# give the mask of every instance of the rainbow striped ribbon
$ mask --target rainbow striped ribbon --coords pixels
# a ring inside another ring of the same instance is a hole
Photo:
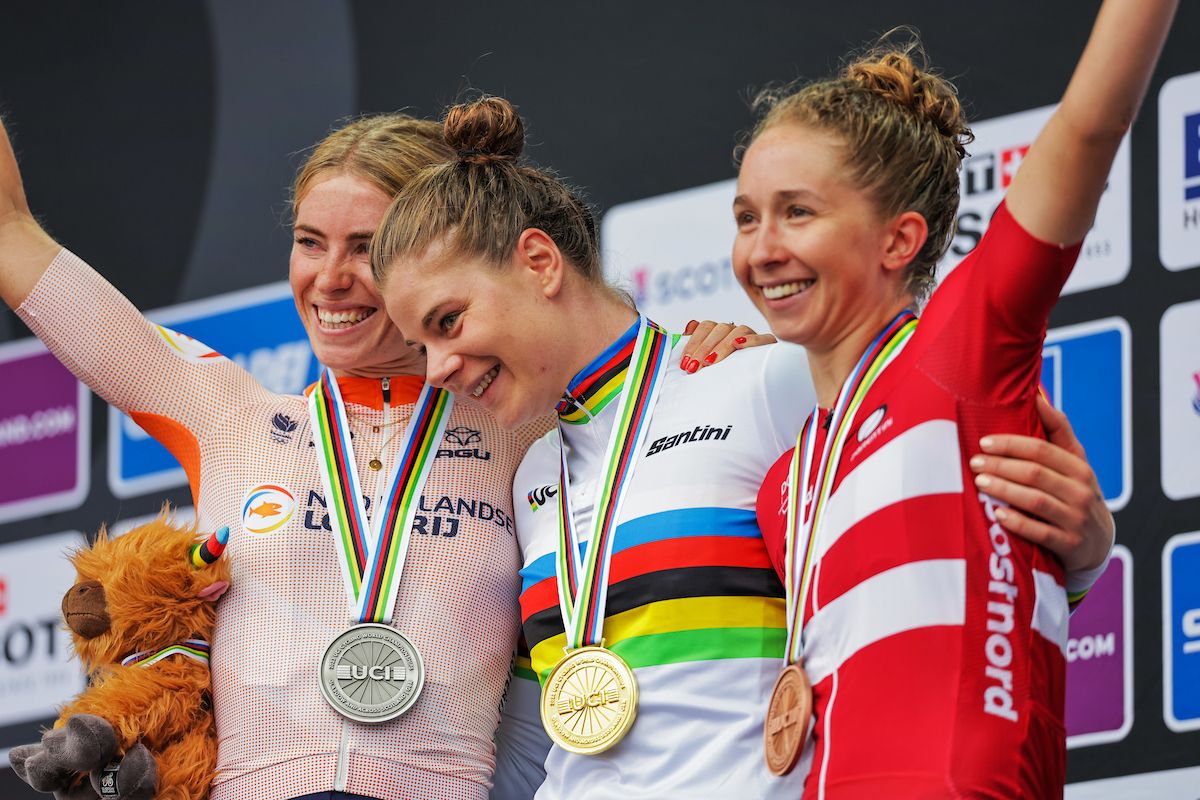
[[[667,368],[673,338],[642,315],[630,363],[622,387],[616,418],[603,459],[605,474],[597,488],[591,537],[587,546],[586,561],[581,561],[580,544],[570,500],[570,484],[560,422],[560,479],[557,503],[559,526],[557,557],[557,578],[560,608],[567,634],[568,650],[602,642],[611,554],[621,507],[650,423]]]
[[[173,645],[158,651],[142,651],[128,656],[121,660],[121,665],[126,667],[133,666],[147,667],[172,655],[181,655],[206,665],[209,663],[210,645],[207,641],[196,639],[188,639],[181,643]]]
[[[327,368],[309,397],[309,409],[332,532],[336,542],[349,601],[357,622],[390,622],[421,493],[433,464],[453,406],[453,396],[447,391],[424,385],[401,443],[401,454],[390,473],[382,504],[369,519],[359,483],[346,410],[334,375]]]
[[[819,463],[815,461],[816,426],[820,416],[819,406],[809,417],[798,439],[789,474],[789,486],[785,565],[786,616],[788,627],[786,654],[788,663],[801,663],[803,651],[803,612],[816,564],[814,545],[820,534],[821,515],[831,494],[838,463],[855,417],[868,391],[886,368],[901,352],[915,330],[918,320],[911,311],[905,310],[896,316],[872,341],[842,385],[831,413],[829,430]],[[815,480],[816,491],[811,504],[811,511],[806,516],[804,499],[814,466],[818,467]]]

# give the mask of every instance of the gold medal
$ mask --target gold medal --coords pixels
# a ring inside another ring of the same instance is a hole
[[[770,771],[777,776],[787,775],[794,768],[799,759],[806,740],[812,709],[812,691],[810,682],[802,667],[792,663],[784,669],[777,680],[770,699],[764,727],[764,745],[766,762]]]
[[[564,749],[574,753],[592,755],[604,752],[621,740],[633,724],[636,716],[638,700],[638,689],[634,672],[621,657],[603,647],[583,646],[570,652],[554,666],[542,689],[541,700],[541,716],[544,728],[554,742]]]

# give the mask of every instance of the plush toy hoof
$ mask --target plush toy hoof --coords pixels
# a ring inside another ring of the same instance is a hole
[[[67,787],[76,774],[73,770],[65,769],[55,761],[41,744],[19,746],[10,751],[10,763],[19,777],[36,791],[47,793]]]
[[[128,750],[120,761],[91,772],[90,779],[92,787],[100,797],[121,800],[151,800],[157,792],[157,771],[155,759],[148,749],[139,743]]]
[[[115,754],[117,748],[116,735],[110,723],[98,716],[87,714],[81,714],[70,717],[64,726],[49,732],[43,738],[43,743],[49,754],[60,766],[79,772],[85,773],[109,763]]]

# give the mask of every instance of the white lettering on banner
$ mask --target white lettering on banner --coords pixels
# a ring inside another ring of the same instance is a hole
[[[990,599],[987,605],[987,629],[991,634],[985,642],[985,652],[989,666],[985,668],[985,675],[999,684],[986,687],[984,694],[984,712],[1015,722],[1019,719],[1012,696],[1013,676],[1010,668],[1014,652],[1009,635],[1014,631],[1015,600],[1019,589],[1011,583],[1014,577],[1014,566],[1010,556],[1012,549],[1007,534],[995,516],[996,501],[981,492],[978,497],[983,506],[987,520],[991,523],[989,534],[992,550],[989,556],[989,596],[994,595],[999,599]]]
[[[252,374],[257,381],[269,391],[280,394],[300,394],[305,387],[312,355],[309,345],[304,341],[284,342],[274,347],[257,348],[247,353],[234,354],[230,359]]]
[[[1200,608],[1191,609],[1184,613],[1182,619],[1182,626],[1184,637],[1188,640],[1183,645],[1183,652],[1186,654],[1192,654],[1200,651]]]
[[[1116,654],[1115,639],[1115,633],[1110,632],[1106,634],[1086,636],[1079,639],[1072,638],[1068,640],[1066,651],[1066,659],[1069,664],[1079,660],[1087,661],[1096,658],[1108,657]]]
[[[0,447],[19,445],[70,433],[75,430],[77,418],[76,409],[69,405],[37,411],[30,415],[20,414],[0,420]]]

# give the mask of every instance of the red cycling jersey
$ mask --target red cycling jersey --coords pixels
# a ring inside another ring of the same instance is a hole
[[[814,551],[820,558],[804,608],[804,661],[814,688],[814,723],[804,757],[811,761],[804,797],[1060,797],[1065,778],[1064,685],[1068,606],[1061,564],[1049,553],[1005,531],[995,519],[996,500],[976,491],[967,464],[982,435],[996,431],[1043,435],[1035,405],[1047,319],[1080,249],[1042,243],[1023,230],[1002,204],[979,246],[937,289],[906,348],[870,388],[850,428]],[[756,513],[776,570],[783,574],[789,452],[775,462],[760,491]],[[817,425],[816,452],[820,454],[827,432]]]

